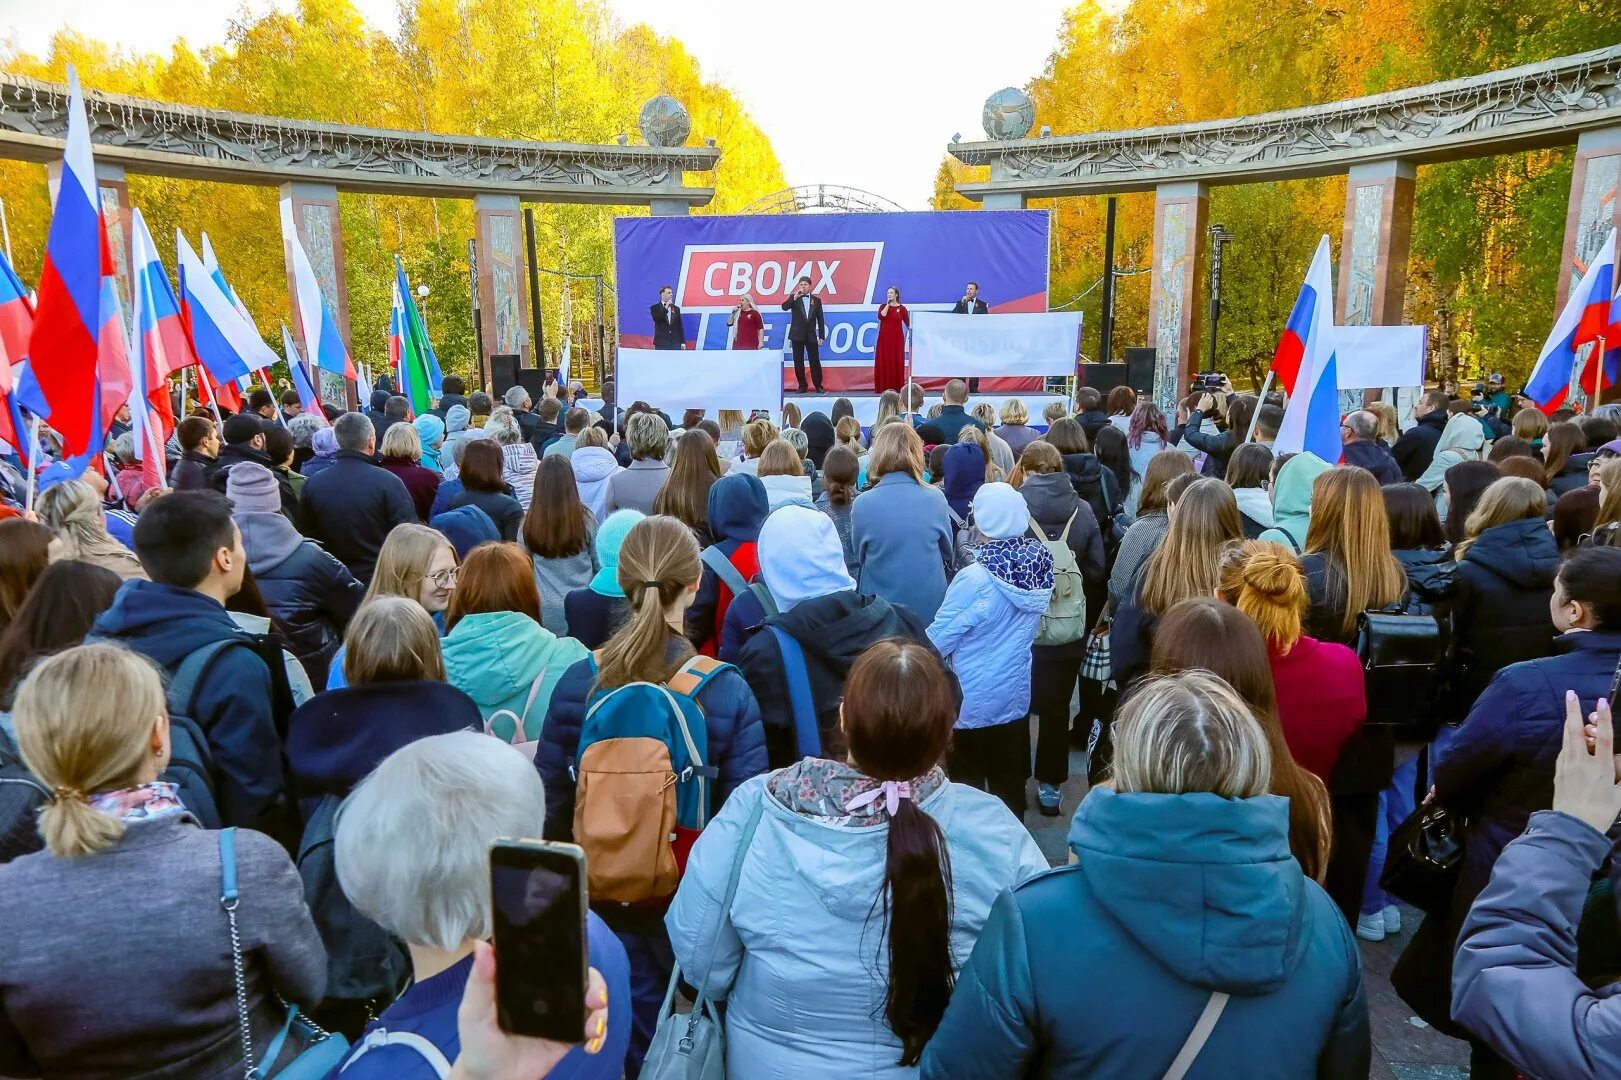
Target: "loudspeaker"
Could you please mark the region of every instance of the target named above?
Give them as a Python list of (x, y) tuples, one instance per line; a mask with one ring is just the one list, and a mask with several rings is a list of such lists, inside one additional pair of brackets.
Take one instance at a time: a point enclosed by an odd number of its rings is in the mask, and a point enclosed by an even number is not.
[(1154, 392), (1156, 349), (1152, 347), (1128, 347), (1125, 351), (1125, 365), (1127, 369), (1127, 385), (1140, 396), (1150, 395)]
[(1094, 389), (1105, 398), (1116, 387), (1127, 384), (1128, 372), (1128, 365), (1121, 363), (1082, 363), (1081, 368), (1081, 384)]
[(544, 393), (544, 385), (547, 372), (541, 369), (519, 369), (517, 373), (517, 381), (528, 393), (533, 403), (537, 404), (542, 400)]
[(518, 354), (492, 354), (490, 358), (490, 366), (492, 397), (498, 401), (506, 391), (519, 382), (518, 366), (521, 358)]

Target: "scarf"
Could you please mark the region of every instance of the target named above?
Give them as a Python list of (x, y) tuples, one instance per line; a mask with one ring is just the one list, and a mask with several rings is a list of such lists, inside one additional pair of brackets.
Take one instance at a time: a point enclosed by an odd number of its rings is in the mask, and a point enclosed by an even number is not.
[(180, 801), (176, 785), (162, 781), (154, 781), (146, 784), (92, 794), (85, 799), (91, 809), (126, 823), (157, 819), (185, 813), (185, 808)]
[(1015, 588), (1028, 591), (1036, 591), (1053, 588), (1054, 582), (1053, 558), (1046, 546), (1030, 537), (1022, 536), (988, 541), (974, 549), (976, 561), (995, 577)]
[[(889, 815), (887, 783), (864, 774), (849, 763), (819, 758), (807, 758), (772, 775), (766, 783), (769, 795), (794, 813), (823, 820), (836, 827), (871, 827), (885, 824)], [(937, 765), (921, 777), (905, 782), (908, 798), (921, 805), (947, 782), (943, 769)]]

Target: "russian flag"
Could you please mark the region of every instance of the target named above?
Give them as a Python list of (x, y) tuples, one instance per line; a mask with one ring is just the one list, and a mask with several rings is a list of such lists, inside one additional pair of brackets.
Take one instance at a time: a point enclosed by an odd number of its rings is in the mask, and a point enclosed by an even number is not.
[(16, 379), (13, 369), (23, 363), (26, 357), (34, 320), (33, 308), (26, 291), (9, 263), (0, 254), (0, 440), (20, 449), (27, 434), (15, 397)]
[[(1324, 234), (1318, 246), (1277, 352), (1295, 361), (1293, 385), (1274, 446), (1276, 454), (1308, 452), (1331, 464), (1339, 461), (1343, 455), (1340, 425), (1332, 300), (1333, 294), (1330, 241)], [(1284, 346), (1292, 338), (1299, 346)]]
[(134, 327), (132, 370), (138, 377), (144, 392), (132, 396), (146, 399), (157, 427), (157, 445), (162, 446), (173, 432), (175, 422), (168, 384), (170, 376), (198, 362), (182, 321), (179, 305), (167, 274), (158, 257), (155, 246), (139, 209), (132, 211), (132, 258), (134, 278), (132, 323)]
[(319, 418), (324, 426), (326, 418), (310, 372), (305, 362), (299, 355), (287, 326), (284, 322), (281, 326), (285, 356), (291, 379), (296, 390), (304, 413)]
[(279, 205), (284, 243), (292, 264), (295, 287), (294, 314), (298, 319), (309, 360), (318, 370), (327, 371), (353, 382), (356, 377), (353, 362), (336, 326), (332, 313), (327, 305), (314, 269), (299, 239), (292, 215), (291, 200), (284, 198)]
[(207, 378), (199, 381), (221, 401), (228, 404), (235, 398), (234, 408), (241, 408), (238, 381), (258, 367), (269, 366), (260, 361), (259, 354), (268, 348), (215, 278), (205, 267), (184, 236), (177, 229), (176, 246), (180, 275), (182, 304), (193, 349)]
[[(1612, 228), (1579, 282), (1575, 284), (1542, 349), (1525, 387), (1524, 394), (1546, 414), (1551, 414), (1562, 406), (1568, 397), (1580, 349), (1602, 336), (1611, 345), (1609, 325), (1617, 319), (1613, 298), (1615, 291), (1616, 230)], [(1608, 386), (1616, 383), (1616, 365), (1621, 362), (1621, 351), (1612, 356), (1606, 349), (1603, 376)]]

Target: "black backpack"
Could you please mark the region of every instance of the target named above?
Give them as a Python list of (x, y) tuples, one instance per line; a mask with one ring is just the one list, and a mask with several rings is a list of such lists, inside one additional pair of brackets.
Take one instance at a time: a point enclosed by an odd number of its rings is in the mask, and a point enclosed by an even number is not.
[(217, 829), (224, 827), (217, 801), (217, 774), (206, 735), (194, 717), (198, 689), (210, 665), (228, 648), (247, 646), (243, 641), (225, 639), (206, 644), (186, 655), (175, 670), (166, 687), (166, 704), (169, 714), (171, 751), (169, 765), (160, 778), (177, 785), (182, 805), (206, 828)]
[(1394, 736), (1399, 740), (1428, 742), (1433, 737), (1440, 721), (1439, 705), (1445, 686), (1447, 635), (1443, 621), (1426, 605), (1418, 602), (1409, 588), (1401, 599), (1382, 609), (1361, 612), (1354, 646), (1364, 672), (1369, 723), (1397, 728)]
[(0, 723), (0, 864), (42, 849), (43, 841), (38, 831), (37, 816), (50, 799), (50, 792), (28, 769), (22, 761), (9, 729)]

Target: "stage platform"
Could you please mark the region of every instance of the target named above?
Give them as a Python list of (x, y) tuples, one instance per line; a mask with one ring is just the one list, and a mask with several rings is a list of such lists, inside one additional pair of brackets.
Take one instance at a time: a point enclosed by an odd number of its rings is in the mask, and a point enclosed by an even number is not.
[[(848, 397), (854, 407), (855, 416), (865, 429), (876, 420), (879, 396), (875, 394), (800, 394), (789, 392), (784, 394), (784, 403), (794, 403), (805, 415), (817, 410), (830, 415), (833, 403), (841, 397)], [(1064, 396), (1038, 392), (1010, 394), (991, 393), (970, 395), (969, 406), (988, 401), (999, 413), (1003, 402), (1016, 397), (1026, 405), (1032, 426), (1043, 427), (1042, 412), (1049, 403), (1068, 401)], [(942, 400), (939, 394), (926, 394), (923, 412), (927, 411)]]

